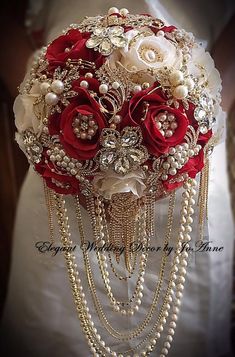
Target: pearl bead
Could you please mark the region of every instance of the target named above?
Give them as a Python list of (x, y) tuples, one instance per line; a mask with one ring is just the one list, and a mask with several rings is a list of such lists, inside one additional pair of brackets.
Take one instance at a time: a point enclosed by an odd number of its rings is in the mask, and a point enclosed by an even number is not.
[(89, 72), (88, 71), (85, 75), (86, 78), (93, 78), (93, 74)]
[(140, 85), (135, 85), (134, 88), (134, 93), (137, 93), (141, 91), (142, 89)]
[(185, 81), (185, 85), (187, 86), (189, 91), (193, 90), (193, 89), (195, 85), (195, 83), (192, 78), (187, 78)]
[(167, 136), (165, 137), (171, 137), (173, 134), (172, 130), (167, 130), (165, 135)]
[(51, 105), (55, 105), (57, 104), (59, 100), (58, 96), (54, 93), (50, 92), (51, 93), (47, 93), (45, 97), (45, 100), (46, 104)]
[(168, 350), (165, 348), (163, 348), (161, 352), (166, 355), (168, 354)]
[(99, 92), (102, 94), (104, 94), (108, 92), (108, 85), (106, 84), (101, 84), (99, 87)]
[(119, 9), (115, 7), (111, 7), (108, 11), (108, 15), (110, 15), (118, 13), (119, 15)]
[(169, 171), (169, 174), (172, 175), (176, 175), (177, 171), (175, 168), (171, 168)]
[(115, 122), (113, 123), (119, 124), (121, 121), (121, 116), (119, 115), (115, 115), (113, 121)]
[(157, 32), (157, 36), (164, 36), (164, 31), (160, 30)]
[(176, 85), (177, 85), (183, 81), (184, 77), (183, 73), (181, 71), (177, 70), (173, 72), (172, 72), (169, 77), (169, 79), (171, 83), (171, 84)]
[(51, 89), (57, 94), (61, 94), (64, 90), (64, 85), (62, 81), (60, 80), (57, 80), (53, 81), (51, 85)]
[(89, 83), (87, 81), (83, 80), (80, 82), (80, 85), (82, 88), (86, 88), (87, 89), (89, 85)]
[(41, 93), (44, 95), (46, 95), (48, 91), (49, 87), (50, 89), (50, 84), (47, 82), (42, 82), (40, 86)]
[(116, 90), (120, 87), (120, 86), (119, 82), (115, 81), (114, 83), (113, 81), (112, 88)]
[(149, 62), (154, 62), (156, 58), (155, 52), (152, 50), (148, 50), (144, 53), (146, 54), (144, 55), (146, 60)]
[(184, 85), (180, 85), (176, 87), (173, 92), (174, 97), (178, 99), (182, 99), (186, 97), (187, 97), (188, 93), (188, 88)]
[(173, 341), (173, 337), (171, 335), (167, 335), (166, 340), (170, 342), (172, 342)]
[(126, 16), (128, 15), (129, 11), (129, 10), (125, 8), (121, 8), (123, 9), (120, 9), (120, 15), (125, 17)]

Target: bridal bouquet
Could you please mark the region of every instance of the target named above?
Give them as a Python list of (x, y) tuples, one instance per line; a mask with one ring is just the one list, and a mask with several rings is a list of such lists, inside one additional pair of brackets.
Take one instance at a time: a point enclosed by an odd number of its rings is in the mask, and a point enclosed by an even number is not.
[[(147, 245), (154, 230), (154, 203), (160, 198), (170, 196), (170, 205), (173, 210), (173, 196), (177, 188), (184, 186), (178, 248), (184, 242), (190, 242), (190, 236), (196, 183), (194, 179), (199, 172), (203, 172), (201, 190), (201, 214), (204, 214), (208, 177), (208, 156), (213, 149), (214, 141), (213, 128), (220, 109), (221, 80), (211, 57), (195, 40), (192, 34), (165, 24), (160, 20), (147, 15), (132, 15), (125, 9), (111, 8), (106, 16), (87, 17), (79, 24), (73, 24), (41, 51), (15, 102), (14, 108), (18, 132), (17, 141), (37, 173), (42, 176), (57, 209), (62, 242), (65, 246), (71, 244), (66, 224), (65, 195), (75, 195), (78, 204), (80, 197), (85, 196), (98, 244), (109, 240), (116, 246), (123, 244), (128, 248), (135, 241), (141, 240)], [(82, 301), (73, 271), (68, 252), (66, 259), (79, 316), (86, 331), (92, 352), (98, 356), (118, 355), (98, 339), (89, 321), (90, 317), (82, 307)], [(124, 308), (113, 297), (108, 277), (104, 275), (104, 283), (114, 311), (125, 315), (137, 312), (138, 304)], [(149, 354), (153, 349), (165, 323), (165, 318), (156, 328), (141, 356)], [(127, 249), (125, 255), (125, 265), (130, 275), (134, 269), (133, 256)], [(174, 265), (184, 275), (185, 258), (176, 253)], [(160, 356), (167, 354), (175, 322), (172, 323), (170, 336), (164, 346)], [(76, 210), (82, 234), (82, 223), (78, 205)], [(106, 265), (102, 265), (102, 257), (97, 252), (103, 275)], [(104, 223), (108, 215), (109, 228)], [(116, 262), (120, 263), (120, 256), (116, 254)], [(180, 284), (181, 288), (185, 278), (181, 276)], [(85, 267), (88, 259), (84, 251)], [(139, 291), (139, 302), (143, 294)], [(170, 282), (175, 280), (175, 273)], [(144, 253), (141, 259), (146, 260)]]
[(209, 141), (212, 136), (212, 127), (219, 110), (221, 82), (220, 77), (209, 54), (199, 45), (195, 43), (193, 35), (172, 26), (166, 26), (160, 21), (149, 16), (114, 13), (104, 19), (101, 17), (85, 19), (80, 25), (73, 25), (44, 49), (33, 67), (30, 78), (15, 103), (16, 125), (20, 134), (19, 141), (29, 160), (36, 170), (45, 180), (48, 186), (59, 193), (74, 194), (99, 191), (110, 199), (112, 193), (131, 191), (139, 197), (151, 190), (156, 190), (156, 198), (171, 191), (180, 186), (189, 177), (193, 178), (202, 170)]

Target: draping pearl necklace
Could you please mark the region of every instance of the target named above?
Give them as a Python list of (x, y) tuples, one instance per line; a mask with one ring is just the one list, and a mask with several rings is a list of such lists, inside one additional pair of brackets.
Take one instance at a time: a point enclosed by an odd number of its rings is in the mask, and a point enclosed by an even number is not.
[[(157, 307), (157, 303), (160, 297), (160, 293), (163, 281), (167, 257), (166, 254), (163, 254), (162, 265), (161, 265), (159, 281), (155, 290), (154, 295), (153, 301), (147, 314), (144, 320), (134, 329), (128, 333), (126, 332), (120, 332), (113, 328), (110, 324), (100, 302), (96, 293), (95, 285), (89, 260), (89, 256), (85, 250), (83, 250), (84, 262), (86, 267), (85, 271), (87, 275), (87, 279), (89, 287), (97, 313), (99, 317), (101, 322), (106, 330), (115, 338), (123, 341), (127, 341), (134, 338), (138, 337), (144, 330), (153, 317), (155, 308)], [(80, 209), (80, 205), (77, 205), (77, 216), (79, 223), (79, 230), (82, 243), (84, 240), (84, 233), (82, 227), (82, 219)], [(168, 221), (167, 234), (165, 240), (164, 245), (168, 244), (170, 237), (171, 230), (172, 224), (172, 218)], [(173, 213), (172, 204), (168, 206), (172, 216)], [(174, 191), (171, 195), (172, 198), (176, 197)]]
[[(188, 254), (185, 252), (180, 255), (180, 250), (183, 242), (190, 240), (190, 236), (193, 210), (192, 207), (195, 203), (194, 197), (196, 193), (194, 188), (196, 184), (195, 180), (189, 179), (184, 186), (185, 190), (183, 194), (181, 217), (181, 221), (178, 238), (177, 249), (171, 272), (171, 276), (164, 301), (160, 310), (159, 317), (149, 333), (136, 347), (122, 353), (118, 354), (107, 347), (105, 343), (101, 338), (97, 331), (91, 318), (79, 276), (79, 272), (77, 270), (77, 266), (74, 262), (74, 255), (66, 251), (64, 253), (72, 289), (77, 310), (83, 331), (88, 341), (88, 344), (94, 356), (124, 356), (126, 357), (131, 356), (135, 357), (149, 355), (155, 347), (160, 337), (167, 320), (169, 320), (169, 324), (168, 333), (162, 349), (160, 357), (165, 357), (170, 347), (173, 337), (182, 296), (185, 278)], [(66, 214), (65, 201), (61, 195), (55, 194), (54, 197), (57, 210), (58, 222), (60, 230), (61, 238), (64, 247), (67, 248), (71, 247), (72, 243), (70, 236), (68, 222), (68, 218)], [(88, 265), (85, 269), (89, 269)], [(175, 295), (173, 289), (173, 288), (175, 288)]]

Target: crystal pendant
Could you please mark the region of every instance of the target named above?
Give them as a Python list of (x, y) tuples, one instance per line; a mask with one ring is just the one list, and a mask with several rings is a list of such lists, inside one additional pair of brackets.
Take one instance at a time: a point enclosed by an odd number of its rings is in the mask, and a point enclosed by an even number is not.
[(116, 172), (122, 174), (126, 174), (128, 171), (130, 167), (130, 165), (129, 160), (125, 157), (121, 157), (117, 160), (116, 161), (114, 165), (114, 168)]
[(99, 49), (101, 54), (106, 55), (110, 55), (113, 49), (112, 43), (111, 43), (109, 39), (103, 39), (101, 43), (100, 44)]
[(118, 36), (111, 36), (110, 39), (112, 43), (115, 47), (121, 48), (125, 47), (127, 43), (127, 39), (121, 36), (117, 37)]
[(208, 127), (204, 124), (203, 124), (199, 126), (200, 131), (202, 134), (206, 134), (208, 131)]
[(201, 121), (203, 121), (206, 117), (207, 113), (206, 112), (203, 108), (199, 107), (196, 107), (194, 111), (194, 116), (196, 120), (200, 122)]
[(111, 135), (107, 136), (107, 137), (103, 139), (102, 144), (104, 147), (109, 148), (115, 148), (117, 143), (117, 140), (115, 136), (114, 135)]
[(100, 158), (100, 162), (102, 166), (107, 167), (111, 164), (112, 164), (116, 156), (115, 152), (111, 151), (106, 151), (102, 153), (101, 152)]
[(103, 40), (102, 37), (94, 36), (91, 37), (91, 38), (87, 40), (86, 45), (87, 48), (94, 48), (98, 46), (102, 41)]
[(122, 146), (127, 147), (133, 146), (137, 144), (139, 139), (139, 137), (136, 131), (134, 131), (126, 130), (122, 136), (121, 138), (122, 144)]
[(144, 158), (144, 153), (141, 151), (137, 149), (133, 148), (134, 149), (130, 149), (128, 155), (134, 163), (140, 163)]

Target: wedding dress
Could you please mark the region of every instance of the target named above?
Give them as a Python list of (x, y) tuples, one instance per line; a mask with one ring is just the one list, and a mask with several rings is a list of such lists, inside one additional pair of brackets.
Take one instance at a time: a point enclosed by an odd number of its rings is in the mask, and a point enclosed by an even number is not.
[[(10, 356), (17, 352), (17, 356), (32, 357), (52, 356), (61, 357), (88, 357), (90, 353), (80, 327), (73, 301), (63, 257), (60, 253), (53, 257), (48, 253), (40, 254), (35, 246), (38, 241), (48, 241), (48, 218), (45, 203), (42, 179), (30, 168), (21, 191), (15, 225), (11, 272), (7, 299), (1, 329), (1, 343), (5, 353), (1, 356)], [(211, 159), (211, 169), (209, 189), (209, 214), (205, 239), (212, 242), (214, 246), (224, 246), (221, 253), (199, 253), (190, 265), (179, 319), (173, 344), (169, 354), (172, 357), (190, 356), (195, 357), (215, 357), (227, 354), (230, 349), (229, 330), (233, 248), (233, 228), (229, 200), (227, 177), (225, 143), (221, 142), (215, 149)], [(47, 41), (56, 36), (71, 22), (79, 21), (83, 16), (106, 12), (109, 7), (113, 5), (110, 1), (87, 1), (82, 4), (78, 1), (70, 0), (59, 0), (46, 2), (46, 11), (44, 19)], [(143, 304), (139, 312), (140, 320), (144, 317), (151, 302), (152, 292), (158, 269), (158, 254), (150, 254), (146, 274)], [(161, 238), (164, 234), (163, 229), (167, 214), (166, 202), (163, 200), (158, 203), (158, 216), (161, 223), (158, 228), (157, 245), (161, 244)], [(117, 7), (128, 7), (130, 12), (139, 13), (147, 12), (147, 5), (139, 1), (117, 1)], [(147, 1), (153, 12), (160, 8), (164, 12), (163, 17), (169, 18), (169, 11), (173, 16), (178, 13), (173, 2), (167, 1), (168, 9), (164, 8), (158, 1)], [(113, 283), (115, 292), (129, 297), (133, 289), (132, 279), (125, 285), (122, 292), (118, 291), (119, 283)], [(129, 317), (123, 324), (123, 319), (116, 320), (116, 325), (121, 329), (125, 328), (128, 320), (128, 327), (135, 326), (137, 318)], [(97, 290), (105, 308), (106, 299), (101, 279), (96, 278)], [(75, 251), (79, 270), (84, 282), (85, 276), (79, 246)], [(72, 235), (75, 239), (75, 243), (79, 244), (75, 222), (71, 221)], [(94, 268), (96, 263), (94, 252), (89, 254)], [(88, 223), (88, 213), (82, 208), (83, 219)], [(117, 343), (113, 350), (120, 351), (123, 346)], [(179, 212), (179, 195), (178, 191), (176, 206)], [(104, 331), (99, 327), (102, 336), (106, 336)], [(88, 298), (92, 316), (94, 312)], [(191, 29), (197, 34), (197, 26)]]

